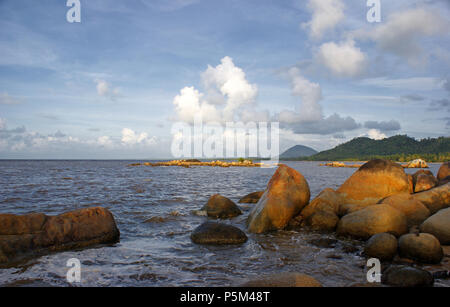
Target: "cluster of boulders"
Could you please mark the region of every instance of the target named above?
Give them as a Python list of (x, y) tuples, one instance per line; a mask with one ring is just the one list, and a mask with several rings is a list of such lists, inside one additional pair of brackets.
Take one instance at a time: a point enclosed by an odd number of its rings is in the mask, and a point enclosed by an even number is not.
[(203, 162), (199, 160), (193, 159), (187, 160), (175, 160), (164, 162), (156, 162), (132, 163), (127, 166), (150, 166), (154, 167), (167, 166), (178, 166), (188, 168), (192, 166), (201, 166), (222, 167), (259, 167), (263, 166), (263, 163), (255, 163), (251, 160), (235, 161), (230, 162), (217, 160), (218, 161), (213, 161)]
[(27, 258), (41, 255), (50, 252), (81, 248), (99, 244), (114, 243), (119, 240), (120, 233), (117, 227), (113, 216), (109, 210), (99, 207), (91, 207), (93, 208), (81, 209), (54, 216), (49, 216), (39, 213), (28, 214), (24, 215), (4, 214), (0, 214), (0, 266), (8, 266)]
[[(367, 241), (365, 251), (366, 257), (374, 257), (387, 262), (396, 256), (420, 263), (440, 263), (444, 255), (441, 245), (450, 245), (450, 198), (449, 163), (445, 163), (441, 166), (437, 178), (429, 171), (420, 170), (413, 175), (407, 175), (401, 165), (387, 160), (375, 159), (364, 164), (336, 190), (327, 188), (310, 201), (310, 191), (307, 181), (299, 172), (285, 165), (280, 165), (269, 182), (265, 191), (261, 191), (250, 194), (241, 199), (255, 204), (247, 219), (247, 231), (251, 233), (261, 233), (294, 227), (303, 227), (318, 231), (336, 232), (337, 236), (345, 236)], [(220, 217), (235, 217), (239, 210), (232, 201), (215, 195), (203, 209), (207, 211), (209, 216)], [(392, 274), (416, 274), (424, 276), (409, 268), (391, 269)], [(202, 225), (192, 235), (193, 242), (200, 242), (194, 235), (208, 228)], [(225, 243), (217, 232), (217, 243), (209, 237), (208, 244)], [(233, 226), (226, 225), (235, 228), (235, 236), (244, 238), (243, 231)], [(231, 243), (243, 243), (247, 239), (237, 240), (233, 239)], [(386, 281), (386, 283), (395, 285), (395, 282)]]

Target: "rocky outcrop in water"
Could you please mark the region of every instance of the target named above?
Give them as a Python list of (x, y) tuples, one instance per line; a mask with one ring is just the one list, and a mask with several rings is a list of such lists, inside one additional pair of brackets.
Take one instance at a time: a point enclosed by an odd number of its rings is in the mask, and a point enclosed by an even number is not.
[(241, 244), (246, 242), (248, 238), (245, 233), (238, 228), (231, 225), (219, 223), (211, 222), (206, 222), (201, 225), (195, 229), (191, 235), (191, 239), (194, 243), (199, 244), (214, 245), (237, 244)]
[(8, 264), (28, 257), (41, 255), (50, 252), (81, 248), (104, 243), (116, 243), (119, 239), (120, 233), (117, 227), (113, 216), (108, 209), (98, 207), (94, 207), (65, 213), (55, 216), (48, 216), (44, 214), (30, 214), (24, 215), (4, 214), (0, 214), (0, 264)]
[(439, 185), (444, 184), (450, 181), (450, 162), (445, 162), (447, 163), (443, 163), (440, 168), (437, 175), (437, 180), (439, 181)]
[(308, 204), (310, 197), (310, 190), (307, 182), (303, 176), (295, 170), (285, 165), (281, 164), (276, 171), (269, 182), (266, 190), (251, 212), (247, 221), (248, 231), (254, 233), (261, 233), (284, 228), (288, 225), (289, 221), (296, 215)]
[(441, 210), (423, 222), (423, 223), (420, 227), (421, 232), (428, 233), (432, 234), (439, 240), (442, 245), (450, 245), (450, 208)]
[(208, 201), (206, 205), (201, 209), (207, 212), (208, 217), (224, 219), (232, 218), (242, 214), (241, 210), (238, 207), (234, 202), (227, 198), (219, 194), (214, 194), (216, 195), (211, 196)]
[(427, 170), (420, 170), (413, 175), (414, 192), (416, 193), (428, 190), (433, 188), (437, 186), (438, 185), (438, 181), (437, 180), (431, 172)]
[(406, 168), (428, 168), (427, 162), (421, 159), (416, 159), (414, 160), (409, 162), (405, 167)]

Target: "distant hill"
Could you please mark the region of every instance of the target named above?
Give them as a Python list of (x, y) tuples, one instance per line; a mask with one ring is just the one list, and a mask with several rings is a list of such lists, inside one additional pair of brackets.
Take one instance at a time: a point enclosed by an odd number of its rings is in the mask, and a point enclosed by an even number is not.
[(290, 148), (280, 155), (280, 159), (289, 159), (301, 157), (308, 157), (318, 153), (317, 151), (309, 147), (302, 145), (297, 145), (295, 146)]
[(409, 161), (417, 158), (421, 158), (431, 162), (446, 161), (450, 160), (450, 137), (429, 138), (420, 140), (415, 139), (406, 135), (399, 135), (381, 140), (375, 140), (365, 137), (356, 138), (329, 150), (323, 151), (309, 157), (299, 158), (297, 160), (330, 161), (343, 161), (368, 160), (376, 158), (383, 158), (403, 162)]

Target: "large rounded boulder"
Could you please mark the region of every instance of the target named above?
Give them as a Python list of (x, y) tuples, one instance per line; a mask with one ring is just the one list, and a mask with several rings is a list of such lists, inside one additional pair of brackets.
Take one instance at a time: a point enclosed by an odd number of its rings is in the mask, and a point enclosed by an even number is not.
[(44, 214), (30, 214), (24, 215), (4, 214), (0, 214), (0, 262), (12, 262), (32, 256), (38, 256), (53, 251), (60, 251), (79, 248), (84, 248), (93, 245), (107, 243), (113, 243), (119, 241), (120, 233), (117, 227), (113, 216), (109, 210), (99, 207), (93, 207), (91, 208), (81, 209), (65, 213), (55, 216), (48, 216)]
[(201, 225), (195, 229), (191, 235), (191, 240), (197, 244), (214, 245), (237, 244), (241, 244), (246, 242), (248, 238), (244, 232), (238, 228), (234, 226), (226, 224), (211, 222), (206, 222)]
[(398, 236), (407, 233), (408, 229), (406, 216), (401, 212), (387, 204), (381, 204), (379, 205), (370, 206), (364, 209), (348, 214), (341, 218), (338, 224), (337, 231), (338, 235), (349, 236), (362, 239), (367, 239), (376, 234), (386, 232)]
[(415, 260), (424, 263), (432, 263), (430, 264), (440, 263), (443, 257), (443, 250), (438, 240), (433, 235), (425, 233), (417, 234), (412, 233), (401, 236), (399, 240), (399, 255), (404, 258)]
[(242, 214), (241, 210), (237, 206), (234, 202), (227, 198), (219, 194), (214, 194), (216, 195), (211, 196), (208, 201), (206, 205), (201, 209), (207, 212), (208, 217), (224, 219), (228, 218), (232, 218)]
[(432, 234), (439, 240), (442, 245), (450, 245), (450, 208), (441, 210), (424, 221), (420, 227), (420, 231), (426, 233)]
[(308, 184), (303, 175), (288, 166), (281, 164), (276, 171), (269, 182), (266, 190), (261, 198), (251, 212), (247, 221), (248, 230), (253, 233), (262, 233), (274, 230), (282, 229), (286, 227), (291, 219), (295, 216), (308, 204), (310, 197), (310, 190)]
[(432, 286), (434, 282), (434, 279), (431, 273), (427, 271), (422, 269), (409, 266), (398, 265), (388, 267), (383, 273), (382, 276), (382, 283), (385, 284), (396, 287), (423, 287)]
[(401, 165), (387, 160), (376, 159), (368, 162), (362, 166), (348, 179), (344, 183), (337, 191), (344, 198), (346, 203), (359, 204), (364, 204), (368, 205), (377, 203), (381, 199), (397, 193), (409, 192), (410, 186), (408, 178)]
[(398, 243), (397, 239), (394, 235), (387, 233), (381, 233), (373, 235), (367, 242), (364, 251), (365, 256), (371, 258), (377, 258), (383, 261), (390, 260), (394, 258), (397, 253)]
[(379, 202), (389, 205), (405, 214), (408, 222), (408, 226), (412, 226), (419, 225), (430, 216), (430, 211), (423, 203), (416, 199), (410, 194), (406, 193), (401, 193), (389, 197), (384, 199)]

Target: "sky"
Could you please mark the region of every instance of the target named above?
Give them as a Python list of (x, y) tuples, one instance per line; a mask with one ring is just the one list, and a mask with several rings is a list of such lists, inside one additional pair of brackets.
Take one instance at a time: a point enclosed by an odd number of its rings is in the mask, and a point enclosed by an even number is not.
[(177, 122), (192, 123), (195, 115), (201, 115), (204, 122), (224, 123), (230, 121), (280, 122), (280, 151), (298, 144), (309, 146), (319, 151), (328, 149), (359, 136), (380, 139), (399, 134), (406, 134), (417, 139), (450, 135), (450, 0), (380, 0), (380, 22), (369, 22), (366, 17), (370, 7), (362, 0), (81, 0), (80, 22), (68, 23), (66, 0), (27, 1), (23, 0), (0, 0), (0, 159), (154, 159), (171, 157), (172, 127)]

